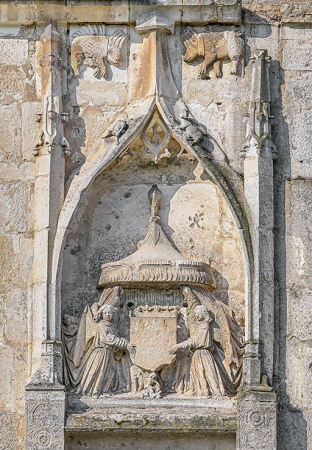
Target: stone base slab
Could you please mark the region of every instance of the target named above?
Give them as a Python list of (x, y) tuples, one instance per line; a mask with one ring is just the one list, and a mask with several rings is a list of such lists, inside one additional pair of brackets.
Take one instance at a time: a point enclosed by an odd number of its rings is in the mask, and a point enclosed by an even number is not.
[(121, 399), (109, 398), (97, 399), (68, 397), (68, 415), (65, 429), (67, 433), (96, 432), (109, 432), (113, 431), (121, 433), (131, 431), (164, 433), (168, 432), (187, 433), (236, 433), (236, 408), (235, 403), (228, 399), (220, 400), (190, 399), (172, 398), (154, 399), (125, 398)]

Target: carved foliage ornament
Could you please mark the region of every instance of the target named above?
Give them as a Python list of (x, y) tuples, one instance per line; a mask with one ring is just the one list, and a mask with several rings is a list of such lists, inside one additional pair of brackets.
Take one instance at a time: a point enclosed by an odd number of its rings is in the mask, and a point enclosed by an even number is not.
[(168, 149), (169, 139), (170, 135), (166, 127), (156, 111), (150, 122), (141, 135), (142, 140), (144, 145), (144, 151), (141, 157), (147, 157), (151, 159), (156, 164), (163, 158), (170, 158), (171, 154)]
[(107, 63), (117, 66), (122, 65), (122, 47), (125, 41), (126, 37), (125, 33), (121, 30), (118, 30), (111, 36), (106, 35), (106, 31), (105, 25), (97, 26), (92, 26), (88, 25), (81, 28), (74, 34), (74, 38), (71, 47), (71, 62), (74, 73), (76, 77), (79, 77), (81, 64), (83, 64), (94, 69), (93, 72), (94, 77), (99, 78), (101, 77), (106, 78), (107, 74)]
[(204, 79), (209, 79), (210, 77), (209, 71), (213, 66), (214, 77), (218, 78), (222, 76), (221, 65), (222, 61), (231, 60), (231, 74), (237, 75), (239, 64), (244, 65), (244, 42), (241, 36), (241, 32), (229, 31), (220, 32), (196, 33), (190, 27), (186, 27), (183, 31), (185, 42), (186, 52), (183, 58), (183, 61), (190, 64), (198, 60), (202, 60), (200, 67), (199, 78)]

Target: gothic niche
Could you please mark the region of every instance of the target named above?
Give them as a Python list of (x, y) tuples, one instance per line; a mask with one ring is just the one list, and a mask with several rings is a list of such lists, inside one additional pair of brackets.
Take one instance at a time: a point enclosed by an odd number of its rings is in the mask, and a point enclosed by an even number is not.
[[(79, 323), (66, 314), (63, 319), (64, 363), (65, 381), (68, 391), (88, 396), (122, 395), (156, 398), (166, 395), (179, 395), (220, 398), (224, 396), (232, 397), (236, 395), (242, 372), (243, 346), (242, 330), (236, 321), (233, 311), (226, 305), (214, 297), (213, 292), (216, 286), (214, 272), (209, 264), (189, 259), (175, 249), (163, 231), (159, 215), (161, 192), (155, 184), (149, 192), (151, 215), (146, 237), (138, 245), (138, 251), (119, 261), (102, 264), (99, 286), (103, 291), (98, 303), (86, 307)], [(131, 300), (134, 306), (129, 315), (122, 313), (121, 303), (123, 299)], [(158, 126), (156, 118), (154, 126)]]

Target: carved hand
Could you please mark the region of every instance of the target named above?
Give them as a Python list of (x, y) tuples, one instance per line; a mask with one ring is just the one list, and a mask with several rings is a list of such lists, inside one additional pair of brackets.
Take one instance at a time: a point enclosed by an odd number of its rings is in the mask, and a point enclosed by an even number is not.
[(172, 355), (176, 354), (176, 353), (179, 349), (180, 348), (179, 344), (177, 344), (173, 346), (169, 349), (169, 354)]
[(136, 351), (135, 347), (133, 346), (129, 343), (128, 345), (127, 343), (127, 349), (130, 355), (133, 356), (135, 355)]

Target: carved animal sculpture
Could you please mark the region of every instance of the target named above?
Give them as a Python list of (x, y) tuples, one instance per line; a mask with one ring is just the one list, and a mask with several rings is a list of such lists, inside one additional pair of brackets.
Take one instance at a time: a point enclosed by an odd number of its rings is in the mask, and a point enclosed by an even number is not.
[(231, 74), (237, 75), (239, 63), (243, 64), (244, 42), (241, 37), (242, 33), (238, 32), (230, 31), (211, 33), (213, 32), (196, 34), (189, 26), (184, 30), (186, 53), (183, 59), (187, 64), (189, 64), (199, 59), (203, 59), (200, 68), (200, 79), (210, 79), (209, 72), (212, 65), (215, 76), (220, 77), (222, 76), (221, 65), (221, 61), (230, 60), (232, 65), (231, 70)]
[(123, 135), (128, 128), (128, 126), (125, 120), (117, 120), (113, 127), (108, 129), (108, 130), (104, 137), (106, 138), (110, 137), (115, 136), (115, 140), (118, 145), (119, 143), (120, 137)]
[(100, 35), (95, 35), (95, 33), (101, 31), (95, 27), (87, 26), (81, 28), (75, 35), (71, 48), (72, 62), (71, 62), (74, 73), (79, 78), (80, 70), (80, 66), (84, 64), (94, 69), (93, 74), (97, 79), (101, 76), (106, 79), (107, 72), (106, 63), (107, 63), (117, 66), (122, 63), (122, 46), (125, 40), (126, 36), (123, 31), (117, 30), (112, 36)]
[(195, 120), (191, 117), (190, 112), (187, 107), (183, 105), (179, 115), (180, 117), (180, 124), (179, 129), (184, 135), (187, 141), (188, 141), (194, 145), (198, 145), (199, 143), (203, 141), (204, 137), (203, 129), (201, 129), (196, 125)]

